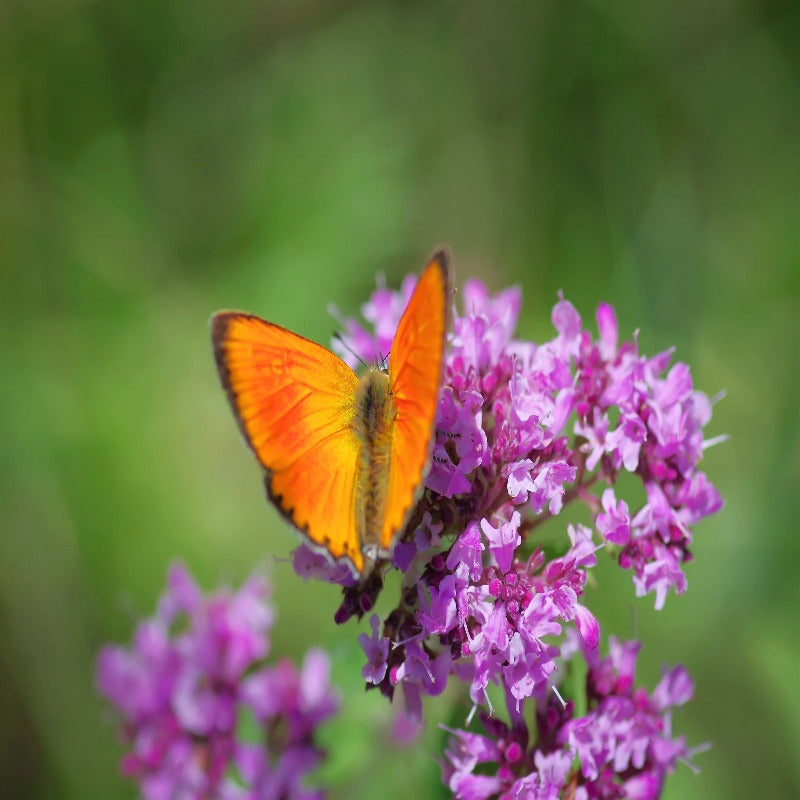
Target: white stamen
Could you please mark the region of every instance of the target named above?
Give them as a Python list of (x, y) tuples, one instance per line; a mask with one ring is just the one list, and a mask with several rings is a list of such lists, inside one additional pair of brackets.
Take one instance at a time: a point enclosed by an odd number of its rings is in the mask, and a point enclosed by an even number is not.
[(551, 689), (556, 696), (560, 703), (562, 707), (562, 709), (566, 709), (567, 704), (560, 693), (555, 685), (551, 683)]
[(489, 708), (489, 715), (490, 717), (494, 716), (494, 709), (486, 689), (485, 687), (483, 690), (484, 697)]
[(730, 438), (728, 434), (722, 434), (703, 441), (702, 449), (705, 450), (718, 444), (726, 442)]
[(465, 720), (465, 727), (469, 727), (477, 709), (477, 705), (473, 703), (473, 705)]

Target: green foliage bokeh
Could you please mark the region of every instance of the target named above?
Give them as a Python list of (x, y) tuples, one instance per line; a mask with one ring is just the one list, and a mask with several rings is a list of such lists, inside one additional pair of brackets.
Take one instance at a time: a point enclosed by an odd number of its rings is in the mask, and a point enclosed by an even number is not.
[(376, 693), (362, 693), (355, 625), (334, 627), (335, 589), (299, 582), (284, 559), (295, 541), (263, 498), (258, 471), (239, 440), (212, 364), (206, 320), (219, 307), (245, 308), (325, 343), (335, 326), (327, 306), (355, 314), (382, 271), (393, 286), (441, 241), (452, 246), (457, 280), (479, 276), (494, 290), (516, 282), (524, 289), (520, 335), (550, 338), (549, 311), (560, 288), (588, 321), (600, 299), (614, 304), (625, 336), (637, 329), (644, 353), (676, 346), (700, 389), (728, 395), (717, 404), (708, 435), (730, 434), (730, 441), (708, 451), (704, 467), (728, 502), (722, 513), (698, 526), (688, 592), (654, 614), (651, 599), (635, 601), (629, 576), (607, 567), (590, 599), (607, 633), (642, 637), (641, 678), (652, 687), (662, 662), (684, 662), (696, 681), (696, 700), (673, 720), (691, 743), (713, 741), (698, 778), (682, 767), (668, 784), (666, 798), (790, 797), (799, 794), (798, 322), (800, 309), (797, 6), (778, 2), (649, 3), (303, 2), (12, 2), (0, 5), (0, 365), (3, 377), (0, 424), (0, 774), (9, 798), (132, 798), (136, 789), (116, 774), (121, 749), (93, 684), (93, 657), (104, 640), (128, 641), (136, 618), (152, 610), (170, 560), (182, 557), (206, 587), (239, 582), (256, 566), (270, 569), (278, 615), (272, 652), (299, 658), (312, 643), (327, 647), (346, 698), (325, 775), (336, 797), (443, 796), (436, 761), (444, 741), (435, 723), (461, 724), (467, 709), (434, 705), (424, 742), (404, 751), (388, 738), (389, 708)]

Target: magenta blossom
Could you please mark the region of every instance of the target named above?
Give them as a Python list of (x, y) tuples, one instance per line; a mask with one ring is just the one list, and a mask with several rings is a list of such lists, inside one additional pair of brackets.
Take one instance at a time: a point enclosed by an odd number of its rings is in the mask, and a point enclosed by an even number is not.
[[(660, 609), (671, 591), (680, 595), (688, 585), (682, 566), (691, 559), (692, 526), (723, 505), (718, 493), (698, 466), (708, 441), (702, 432), (711, 415), (711, 402), (694, 386), (686, 364), (671, 364), (671, 350), (650, 358), (639, 353), (636, 339), (621, 340), (614, 310), (606, 303), (597, 307), (597, 337), (584, 327), (578, 311), (560, 295), (552, 313), (554, 338), (539, 344), (512, 338), (522, 300), (515, 288), (492, 297), (481, 283), (468, 280), (462, 293), (464, 313), (456, 314), (448, 341), (431, 464), (420, 503), (390, 560), (359, 582), (302, 545), (294, 554), (298, 573), (342, 584), (345, 597), (335, 616), (337, 622), (372, 612), (388, 568), (403, 573), (401, 598), (380, 627), (378, 616), (370, 614), (371, 633), (358, 637), (367, 658), (362, 674), (368, 686), (391, 698), (398, 692), (408, 716), (420, 722), (424, 696), (439, 694), (452, 679), (464, 685), (492, 737), (457, 732), (445, 779), (457, 797), (560, 797), (568, 784), (576, 797), (656, 797), (664, 775), (684, 753), (665, 732), (664, 702), (630, 694), (630, 665), (620, 661), (618, 681), (587, 716), (572, 718), (572, 706), (538, 730), (538, 744), (521, 728), (524, 709), (531, 705), (548, 719), (558, 710), (552, 690), (560, 663), (568, 657), (585, 659), (596, 672), (605, 664), (596, 654), (601, 630), (586, 598), (588, 574), (603, 554), (615, 556), (621, 568), (632, 570), (636, 596), (653, 594)], [(371, 361), (390, 350), (391, 337), (414, 281), (407, 280), (399, 294), (380, 288), (363, 309), (375, 332), (354, 321), (346, 322), (347, 342), (355, 358)], [(561, 515), (577, 501), (589, 509), (592, 527), (565, 520), (561, 545), (538, 538), (541, 523)], [(636, 505), (618, 494), (617, 477), (625, 471), (639, 478), (646, 500)], [(492, 694), (504, 697), (509, 716), (506, 730), (493, 717)], [(496, 775), (475, 766), (487, 762), (499, 764)], [(571, 765), (575, 756), (582, 760), (580, 774)]]
[(537, 711), (534, 728), (530, 729), (524, 718), (511, 709), (511, 724), (481, 714), (482, 733), (451, 729), (452, 737), (443, 765), (443, 778), (455, 797), (470, 800), (529, 798), (536, 800), (560, 800), (566, 787), (570, 798), (632, 798), (653, 800), (659, 796), (666, 775), (674, 770), (679, 759), (688, 762), (692, 755), (683, 738), (671, 734), (671, 710), (691, 699), (693, 684), (682, 666), (666, 672), (652, 694), (634, 687), (635, 660), (640, 646), (637, 642), (619, 643), (612, 637), (610, 643), (611, 654), (603, 659), (591, 650), (587, 690), (591, 706), (583, 716), (575, 716), (572, 702), (562, 706), (553, 695), (543, 699)]
[[(313, 741), (316, 727), (335, 712), (339, 702), (330, 688), (327, 656), (321, 651), (310, 651), (299, 674), (288, 660), (271, 667), (265, 664), (274, 614), (267, 600), (268, 586), (264, 577), (252, 576), (237, 593), (226, 589), (205, 597), (184, 567), (177, 564), (170, 569), (167, 590), (161, 598), (155, 616), (140, 623), (131, 646), (106, 645), (97, 660), (97, 681), (100, 692), (112, 702), (122, 717), (122, 735), (130, 749), (121, 762), (124, 775), (138, 780), (144, 800), (171, 800), (178, 797), (194, 800), (217, 797), (227, 800), (263, 800), (323, 797), (304, 787), (304, 776), (318, 764), (323, 754)], [(241, 716), (250, 713), (262, 725), (266, 745), (239, 740), (237, 725)]]

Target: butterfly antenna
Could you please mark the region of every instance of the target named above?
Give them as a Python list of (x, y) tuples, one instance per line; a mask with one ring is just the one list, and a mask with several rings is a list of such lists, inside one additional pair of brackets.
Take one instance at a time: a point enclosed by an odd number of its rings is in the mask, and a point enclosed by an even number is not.
[(342, 347), (353, 356), (360, 363), (362, 367), (366, 368), (369, 366), (348, 343), (342, 335), (338, 332), (334, 332), (333, 339), (341, 344)]

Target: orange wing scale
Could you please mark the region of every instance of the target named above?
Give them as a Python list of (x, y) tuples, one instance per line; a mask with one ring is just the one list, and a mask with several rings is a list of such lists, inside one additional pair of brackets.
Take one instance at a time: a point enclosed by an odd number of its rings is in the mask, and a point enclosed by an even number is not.
[(328, 550), (333, 558), (348, 557), (359, 572), (363, 570), (363, 559), (354, 516), (355, 483), (360, 444), (351, 425), (356, 410), (354, 401), (358, 378), (344, 362), (328, 350), (296, 334), (251, 315), (223, 312), (212, 317), (212, 337), (219, 372), (244, 437), (266, 471), (268, 494), (285, 516), (315, 544)]
[(386, 510), (381, 538), (381, 549), (388, 550), (410, 511), (416, 491), (422, 480), (431, 449), (433, 432), (442, 375), (449, 295), (449, 279), (448, 258), (445, 251), (437, 251), (423, 272), (397, 328), (389, 358), (389, 375), (397, 414), (393, 433), (387, 492)]

